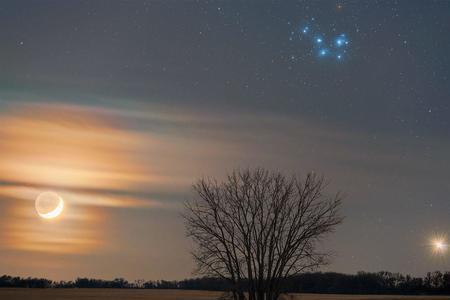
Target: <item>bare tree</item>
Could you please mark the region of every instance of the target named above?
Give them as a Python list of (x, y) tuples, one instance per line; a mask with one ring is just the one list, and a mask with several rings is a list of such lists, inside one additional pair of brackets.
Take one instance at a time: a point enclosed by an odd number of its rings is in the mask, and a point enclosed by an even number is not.
[(289, 277), (327, 263), (328, 254), (318, 251), (317, 242), (333, 230), (342, 220), (339, 211), (341, 200), (339, 193), (332, 196), (324, 195), (325, 183), (323, 178), (309, 173), (303, 181), (294, 176), (287, 177), (280, 173), (259, 169), (252, 170), (248, 169), (243, 171), (234, 171), (223, 183), (211, 178), (201, 179), (193, 186), (198, 197), (186, 202), (186, 211), (184, 215), (188, 235), (197, 244), (193, 256), (197, 264), (197, 273), (209, 276), (215, 276), (228, 280), (232, 286), (232, 295), (235, 300), (243, 300), (247, 294), (249, 300), (276, 300), (281, 293), (284, 281)]

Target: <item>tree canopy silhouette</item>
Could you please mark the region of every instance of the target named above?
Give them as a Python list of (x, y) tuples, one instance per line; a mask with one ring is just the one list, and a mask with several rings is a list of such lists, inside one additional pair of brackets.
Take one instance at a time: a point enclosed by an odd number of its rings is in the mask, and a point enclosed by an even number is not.
[[(332, 272), (322, 273), (304, 273), (287, 278), (283, 288), (283, 292), (292, 293), (357, 294), (392, 294), (425, 295), (450, 295), (450, 270), (443, 273), (439, 271), (428, 272), (424, 278), (384, 271), (376, 273), (360, 272), (356, 274), (345, 274)], [(155, 280), (146, 281), (142, 279), (131, 282), (121, 278), (117, 278), (113, 280), (108, 280), (85, 278), (78, 278), (74, 281), (53, 281), (43, 278), (26, 278), (3, 275), (0, 279), (0, 288), (111, 288), (134, 289), (172, 289), (229, 291), (232, 283), (222, 278), (215, 278), (207, 277), (186, 279), (179, 281)]]
[(338, 211), (342, 200), (339, 193), (329, 196), (325, 192), (325, 180), (311, 173), (302, 180), (295, 176), (288, 177), (278, 172), (272, 172), (259, 168), (234, 171), (222, 183), (212, 178), (204, 178), (195, 183), (193, 188), (198, 196), (187, 202), (185, 215), (187, 235), (192, 238), (196, 245), (193, 256), (197, 264), (197, 272), (204, 275), (220, 277), (229, 281), (232, 287), (232, 295), (235, 300), (245, 299), (245, 292), (250, 300), (278, 299), (287, 278), (315, 268), (327, 263), (327, 254), (318, 250), (317, 244), (319, 240), (332, 231), (343, 220)]

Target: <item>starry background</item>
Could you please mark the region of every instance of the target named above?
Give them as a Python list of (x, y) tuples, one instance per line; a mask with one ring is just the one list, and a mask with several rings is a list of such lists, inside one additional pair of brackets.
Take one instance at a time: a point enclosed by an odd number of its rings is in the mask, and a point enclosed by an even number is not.
[[(59, 268), (27, 265), (37, 254), (0, 245), (0, 269), (7, 273), (69, 279), (78, 276), (145, 278), (182, 278), (190, 275), (192, 267), (188, 252), (190, 245), (185, 239), (179, 214), (181, 201), (190, 195), (189, 183), (203, 175), (223, 176), (234, 167), (261, 166), (301, 174), (313, 170), (328, 177), (331, 190), (342, 190), (347, 195), (343, 211), (347, 220), (324, 246), (336, 251), (333, 262), (327, 269), (343, 272), (390, 270), (420, 275), (435, 269), (449, 270), (450, 261), (430, 256), (426, 245), (432, 234), (450, 232), (450, 155), (450, 1), (139, 1), (1, 1), (0, 11), (0, 112), (4, 117), (24, 105), (32, 111), (43, 104), (58, 107), (80, 107), (89, 111), (113, 111), (114, 125), (130, 133), (140, 133), (150, 140), (165, 139), (160, 151), (157, 144), (133, 154), (149, 166), (149, 173), (166, 175), (164, 184), (142, 185), (138, 189), (143, 200), (149, 195), (161, 202), (171, 204), (170, 208), (104, 208), (110, 228), (115, 228), (116, 243), (123, 245), (120, 255), (102, 245), (83, 255), (58, 254)], [(319, 55), (318, 35), (330, 46), (343, 33), (348, 42), (342, 59), (336, 59), (336, 52)], [(170, 184), (177, 175), (183, 178), (178, 186)], [(312, 30), (309, 36), (301, 35), (306, 25)], [(5, 185), (11, 184), (5, 173), (0, 176)], [(119, 259), (117, 265), (109, 266), (110, 259)], [(10, 200), (0, 201), (3, 206), (12, 205)], [(24, 261), (24, 265), (14, 264), (14, 260)], [(135, 196), (135, 189), (125, 190)]]

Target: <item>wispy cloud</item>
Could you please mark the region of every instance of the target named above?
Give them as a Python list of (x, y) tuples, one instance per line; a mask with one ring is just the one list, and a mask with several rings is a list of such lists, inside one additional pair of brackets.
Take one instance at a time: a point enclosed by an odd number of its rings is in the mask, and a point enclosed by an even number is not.
[[(120, 124), (121, 118), (114, 119), (111, 114), (91, 110), (87, 107), (41, 104), (20, 104), (11, 107), (0, 115), (0, 190), (0, 198), (13, 200), (2, 221), (6, 229), (2, 237), (2, 243), (5, 247), (19, 250), (67, 253), (84, 253), (104, 243), (99, 232), (103, 226), (102, 219), (95, 209), (86, 209), (86, 207), (142, 208), (158, 208), (171, 206), (145, 193), (145, 186), (165, 184), (167, 178), (151, 172), (140, 162), (140, 156), (147, 139), (138, 132), (124, 129)], [(66, 201), (66, 208), (58, 226), (50, 225), (40, 220), (35, 213), (33, 202), (41, 192), (50, 189), (56, 191)]]
[[(167, 249), (172, 249), (173, 255), (186, 263), (190, 261), (187, 242), (183, 239), (183, 228), (178, 215), (181, 208), (180, 201), (192, 196), (189, 188), (195, 179), (202, 176), (222, 177), (233, 168), (259, 166), (281, 170), (286, 173), (304, 173), (314, 171), (324, 174), (331, 179), (333, 188), (341, 189), (349, 196), (346, 202), (352, 204), (346, 233), (355, 221), (364, 224), (370, 221), (366, 211), (379, 211), (381, 203), (394, 203), (397, 197), (410, 197), (419, 208), (425, 190), (444, 186), (448, 174), (446, 152), (450, 147), (442, 141), (404, 139), (387, 135), (375, 137), (357, 129), (349, 131), (304, 118), (294, 118), (275, 114), (232, 112), (149, 105), (142, 102), (119, 107), (118, 101), (111, 100), (114, 105), (102, 106), (99, 101), (88, 104), (63, 104), (39, 99), (32, 102), (9, 102), (0, 106), (0, 201), (0, 205), (6, 207), (1, 215), (0, 250), (37, 254), (43, 259), (52, 259), (49, 255), (72, 256), (96, 253), (101, 257), (117, 257), (116, 248), (143, 258), (149, 250), (157, 258), (167, 254)], [(55, 191), (63, 197), (66, 207), (61, 218), (52, 223), (41, 220), (34, 211), (34, 201), (39, 193), (47, 190)], [(402, 190), (406, 184), (428, 185), (428, 189), (414, 188), (407, 192)], [(420, 155), (436, 145), (443, 151), (433, 151), (433, 158)], [(359, 249), (347, 249), (345, 245), (340, 245), (341, 254), (352, 255)], [(364, 226), (351, 236), (363, 235)], [(170, 273), (179, 274), (174, 265)], [(133, 231), (140, 231), (141, 235), (136, 237)], [(131, 246), (139, 242), (141, 249)], [(341, 269), (352, 271), (344, 264)], [(166, 236), (178, 236), (170, 241)]]

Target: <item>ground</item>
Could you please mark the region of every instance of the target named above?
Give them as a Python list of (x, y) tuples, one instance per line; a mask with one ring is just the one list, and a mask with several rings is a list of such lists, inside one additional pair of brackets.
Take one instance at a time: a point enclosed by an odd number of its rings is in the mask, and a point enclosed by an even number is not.
[[(44, 300), (73, 300), (77, 299), (102, 300), (125, 300), (129, 299), (133, 300), (137, 299), (158, 300), (215, 300), (219, 298), (221, 294), (217, 292), (199, 291), (169, 290), (135, 290), (113, 289), (14, 289), (4, 288), (0, 290), (0, 299), (5, 300)], [(448, 296), (435, 297), (415, 296), (372, 296), (350, 295), (331, 295), (309, 294), (297, 294), (290, 295), (285, 299), (292, 300), (342, 300), (346, 299), (355, 300), (411, 300), (420, 300), (424, 299), (428, 300), (435, 299), (449, 299)]]

